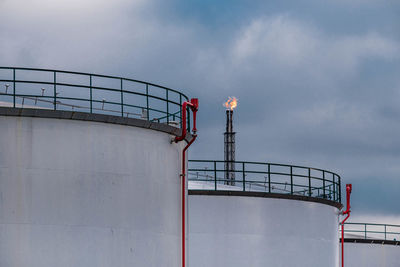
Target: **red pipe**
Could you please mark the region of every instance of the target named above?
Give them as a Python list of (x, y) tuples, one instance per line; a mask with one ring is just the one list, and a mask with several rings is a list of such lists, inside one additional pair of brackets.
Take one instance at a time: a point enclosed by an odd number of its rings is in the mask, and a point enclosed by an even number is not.
[(186, 109), (188, 104), (193, 113), (193, 132), (195, 133), (197, 132), (196, 125), (196, 113), (198, 109), (198, 99), (196, 98), (192, 98), (189, 103), (187, 101), (182, 104), (182, 112), (183, 116), (182, 121), (182, 135), (178, 137), (179, 136), (175, 137), (175, 142), (181, 141), (185, 139), (187, 133), (186, 116)]
[(342, 267), (344, 267), (344, 224), (346, 221), (350, 216), (350, 211), (351, 213), (350, 207), (351, 209), (350, 202), (350, 196), (352, 189), (352, 184), (346, 184), (346, 196), (347, 206), (346, 210), (342, 212), (343, 215), (347, 215), (343, 221), (341, 223), (341, 236), (342, 234), (341, 241), (341, 259)]
[(185, 206), (186, 198), (186, 181), (185, 177), (186, 173), (186, 151), (190, 146), (196, 139), (197, 135), (196, 122), (196, 113), (198, 109), (198, 99), (193, 98), (190, 102), (184, 102), (182, 106), (182, 111), (183, 115), (182, 122), (182, 135), (175, 138), (175, 143), (185, 139), (187, 133), (186, 124), (186, 108), (188, 104), (193, 113), (193, 132), (191, 141), (186, 145), (182, 152), (182, 171), (181, 176), (182, 178), (181, 191), (182, 207), (181, 205), (182, 221), (182, 267), (185, 267), (186, 263), (186, 204)]

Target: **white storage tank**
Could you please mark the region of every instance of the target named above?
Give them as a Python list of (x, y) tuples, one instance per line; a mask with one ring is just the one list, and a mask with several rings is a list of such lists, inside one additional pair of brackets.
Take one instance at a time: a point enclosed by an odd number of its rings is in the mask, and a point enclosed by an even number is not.
[(340, 205), (340, 177), (332, 172), (311, 168), (279, 164), (248, 162), (235, 162), (235, 180), (233, 186), (231, 180), (226, 181), (224, 174), (224, 161), (190, 160), (189, 171), (189, 259), (191, 267), (205, 266), (209, 267), (270, 266), (301, 266), (307, 267), (314, 266), (337, 267), (339, 263), (338, 216)]
[[(7, 73), (2, 73), (3, 82), (9, 84), (8, 92), (0, 95), (4, 103), (11, 103), (11, 107), (0, 107), (0, 267), (27, 267), (150, 266), (181, 266), (181, 192), (180, 175), (182, 150), (187, 142), (171, 143), (171, 139), (181, 132), (178, 128), (169, 126), (167, 122), (180, 120), (180, 101), (185, 101), (186, 97), (180, 94), (172, 101), (175, 91), (136, 81), (136, 87), (127, 88), (130, 80), (96, 75), (25, 69), (6, 69)], [(94, 83), (100, 78), (113, 80), (108, 84)], [(136, 96), (141, 96), (145, 102), (132, 104)], [(163, 106), (152, 103), (154, 96)], [(70, 76), (79, 75), (79, 84)], [(76, 96), (68, 95), (76, 89)], [(40, 80), (41, 84), (28, 81)], [(43, 95), (40, 87), (46, 88)], [(117, 79), (116, 86), (110, 84)], [(163, 93), (156, 95), (156, 89)], [(11, 73), (11, 78), (3, 77)], [(50, 79), (45, 77), (50, 72)]]
[(360, 266), (367, 267), (396, 267), (400, 266), (400, 225), (381, 224), (369, 223), (345, 223), (344, 254), (344, 262), (346, 267), (356, 267)]

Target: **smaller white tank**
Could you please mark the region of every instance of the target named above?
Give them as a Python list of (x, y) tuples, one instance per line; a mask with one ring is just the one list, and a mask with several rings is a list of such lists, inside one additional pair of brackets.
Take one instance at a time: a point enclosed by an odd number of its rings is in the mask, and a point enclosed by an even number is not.
[(345, 223), (344, 262), (346, 267), (400, 267), (400, 225), (379, 224), (365, 223)]
[(277, 267), (295, 266), (300, 267), (337, 267), (339, 263), (338, 215), (340, 206), (340, 177), (332, 172), (302, 167), (278, 164), (245, 162), (235, 162), (235, 182), (228, 185), (224, 179), (224, 161), (189, 161), (189, 261), (190, 267), (241, 267), (245, 266), (258, 267), (272, 266)]

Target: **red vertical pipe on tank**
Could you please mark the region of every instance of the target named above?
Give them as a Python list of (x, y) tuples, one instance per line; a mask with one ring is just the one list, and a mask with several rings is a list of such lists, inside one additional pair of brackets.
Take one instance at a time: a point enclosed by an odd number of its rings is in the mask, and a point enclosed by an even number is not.
[(352, 189), (352, 184), (346, 184), (346, 197), (347, 205), (346, 210), (342, 212), (342, 215), (347, 215), (343, 221), (341, 223), (341, 259), (342, 267), (344, 267), (344, 225), (345, 221), (349, 218), (351, 210), (350, 209), (350, 197)]
[(182, 105), (182, 112), (183, 116), (182, 121), (182, 135), (175, 137), (174, 141), (177, 142), (181, 141), (185, 139), (187, 133), (186, 124), (186, 114), (187, 110), (185, 109), (189, 106), (193, 113), (193, 121), (192, 138), (190, 142), (186, 145), (182, 152), (182, 170), (181, 174), (182, 180), (181, 191), (182, 207), (181, 205), (182, 227), (182, 267), (185, 267), (186, 263), (186, 207), (185, 203), (186, 193), (186, 178), (185, 180), (186, 172), (186, 151), (189, 147), (195, 140), (197, 136), (196, 131), (197, 133), (196, 124), (196, 115), (198, 108), (198, 99), (193, 98), (188, 102), (184, 102)]

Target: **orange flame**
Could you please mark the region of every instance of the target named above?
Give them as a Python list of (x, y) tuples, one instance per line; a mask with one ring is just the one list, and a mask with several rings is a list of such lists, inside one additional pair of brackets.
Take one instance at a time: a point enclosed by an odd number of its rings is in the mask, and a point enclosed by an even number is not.
[(229, 97), (228, 100), (222, 105), (228, 109), (232, 110), (237, 107), (238, 99), (235, 97)]

